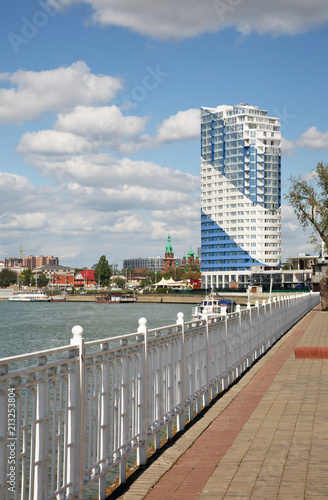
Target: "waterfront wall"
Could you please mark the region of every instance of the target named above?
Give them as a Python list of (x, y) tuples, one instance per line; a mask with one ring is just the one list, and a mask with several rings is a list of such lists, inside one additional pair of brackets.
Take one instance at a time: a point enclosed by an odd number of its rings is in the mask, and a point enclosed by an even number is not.
[[(204, 295), (191, 293), (191, 294), (176, 293), (159, 294), (156, 293), (152, 294), (137, 294), (136, 297), (138, 303), (166, 303), (197, 304), (204, 299)], [(237, 293), (230, 292), (218, 294), (221, 296), (234, 301), (238, 304), (246, 306), (249, 301), (251, 305), (255, 305), (256, 301), (262, 302), (262, 300), (268, 300), (269, 294), (267, 293), (252, 293), (249, 295), (246, 293)], [(93, 302), (97, 295), (67, 295), (67, 301), (74, 302), (78, 302), (82, 301)], [(272, 293), (271, 297), (276, 299), (285, 295), (284, 293)]]
[(164, 433), (169, 440), (175, 428), (179, 431), (218, 395), (237, 379), (265, 352), (304, 315), (321, 301), (319, 293), (309, 293), (275, 299), (243, 310), (239, 306), (234, 314), (210, 317), (205, 320), (184, 321), (183, 314), (179, 313), (175, 324), (148, 331), (146, 318), (140, 318), (137, 331), (128, 335), (85, 342), (81, 325), (74, 327), (70, 345), (0, 360), (0, 499), (31, 498), (38, 500), (57, 497), (61, 499), (95, 497), (105, 500), (107, 487), (111, 485), (117, 474), (121, 483), (125, 483), (127, 465), (136, 461), (138, 465), (146, 464), (149, 448), (159, 449)]

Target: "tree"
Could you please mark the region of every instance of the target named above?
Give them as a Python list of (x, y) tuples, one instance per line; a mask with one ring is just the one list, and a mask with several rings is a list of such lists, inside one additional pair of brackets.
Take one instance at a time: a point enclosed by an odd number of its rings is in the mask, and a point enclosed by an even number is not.
[(100, 257), (100, 258), (94, 272), (95, 279), (98, 284), (99, 282), (101, 286), (108, 286), (110, 281), (111, 273), (111, 269), (109, 265), (105, 255), (104, 255)]
[(38, 288), (41, 288), (47, 286), (49, 282), (49, 280), (45, 274), (40, 274), (42, 275), (38, 275), (37, 280), (37, 284)]
[(114, 279), (113, 277), (112, 283), (113, 283), (119, 288), (124, 289), (126, 285), (126, 279), (125, 279), (121, 277), (115, 277)]
[(297, 176), (290, 176), (289, 180), (292, 184), (286, 197), (287, 200), (293, 208), (303, 230), (310, 225), (313, 230), (311, 242), (318, 242), (318, 236), (328, 248), (328, 163), (319, 162), (316, 168), (312, 173), (312, 181), (302, 179), (301, 175)]
[(6, 288), (9, 286), (17, 283), (17, 273), (9, 268), (4, 268), (0, 273), (0, 287)]
[(20, 274), (20, 281), (22, 285), (29, 286), (31, 283), (33, 278), (33, 274), (31, 269), (24, 269)]
[[(286, 198), (294, 210), (302, 228), (304, 229), (310, 226), (313, 230), (311, 238), (311, 243), (318, 243), (321, 239), (327, 249), (328, 247), (328, 163), (319, 162), (312, 174), (312, 178), (310, 181), (303, 179), (301, 175), (296, 176), (290, 176), (289, 181), (292, 183)], [(322, 302), (322, 309), (327, 310), (327, 299), (328, 295), (327, 280), (321, 283), (320, 290)]]

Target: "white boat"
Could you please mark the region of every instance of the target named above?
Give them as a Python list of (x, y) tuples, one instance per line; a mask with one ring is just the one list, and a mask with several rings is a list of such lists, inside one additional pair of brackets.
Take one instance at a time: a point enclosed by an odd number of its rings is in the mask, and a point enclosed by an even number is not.
[(233, 312), (236, 307), (236, 302), (231, 300), (222, 298), (212, 293), (211, 295), (205, 297), (205, 299), (199, 303), (196, 307), (192, 308), (192, 319), (206, 319), (207, 316), (212, 315), (221, 315), (227, 313)]
[(96, 298), (95, 302), (98, 303), (109, 303), (113, 304), (124, 303), (132, 303), (136, 302), (136, 300), (134, 296), (130, 294), (114, 295), (109, 294), (105, 294)]
[(44, 293), (44, 292), (40, 291), (37, 291), (33, 292), (17, 292), (8, 298), (8, 301), (17, 302), (50, 302), (51, 298)]

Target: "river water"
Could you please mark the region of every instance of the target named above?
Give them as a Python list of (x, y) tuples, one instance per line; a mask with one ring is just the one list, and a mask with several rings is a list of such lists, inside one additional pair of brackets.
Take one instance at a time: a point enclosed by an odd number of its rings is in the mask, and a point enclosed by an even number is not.
[(149, 329), (172, 324), (176, 322), (178, 312), (183, 312), (187, 322), (191, 319), (192, 304), (149, 304), (144, 303), (122, 304), (100, 304), (87, 302), (39, 303), (16, 303), (4, 301), (0, 301), (0, 358), (68, 345), (72, 336), (71, 330), (76, 324), (83, 327), (85, 341), (96, 340), (136, 332), (139, 318), (143, 317), (147, 319)]

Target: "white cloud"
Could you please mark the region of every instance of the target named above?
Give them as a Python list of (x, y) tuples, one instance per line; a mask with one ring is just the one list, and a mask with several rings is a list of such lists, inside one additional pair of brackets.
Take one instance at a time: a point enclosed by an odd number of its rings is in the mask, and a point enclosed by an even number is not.
[[(19, 245), (23, 239), (24, 248), (34, 249), (37, 254), (52, 254), (64, 258), (73, 258), (72, 265), (93, 265), (104, 252), (111, 262), (122, 262), (122, 258), (135, 254), (146, 255), (158, 255), (162, 246), (164, 251), (166, 238), (168, 233), (174, 234), (175, 251), (178, 256), (184, 251), (185, 237), (195, 248), (199, 241), (199, 234), (195, 232), (195, 212), (198, 202), (192, 193), (180, 193), (165, 189), (128, 185), (107, 188), (82, 186), (77, 183), (63, 184), (59, 187), (47, 186), (36, 188), (25, 178), (21, 176), (0, 173), (0, 193), (2, 209), (0, 220), (1, 248), (10, 255), (17, 255)], [(166, 207), (175, 207), (176, 212), (185, 213), (185, 217), (175, 221), (170, 215), (167, 220)], [(147, 249), (144, 242), (154, 241), (153, 246), (147, 243)], [(184, 207), (195, 206), (192, 212)], [(163, 212), (159, 217), (158, 208)]]
[[(2, 250), (16, 255), (22, 236), (25, 248), (34, 249), (39, 254), (52, 254), (73, 259), (72, 265), (93, 265), (101, 254), (107, 254), (111, 262), (121, 262), (123, 258), (135, 254), (146, 255), (159, 254), (169, 232), (174, 236), (176, 255), (182, 255), (187, 242), (195, 247), (199, 244), (200, 233), (195, 229), (199, 224), (199, 177), (143, 161), (134, 161), (128, 158), (118, 159), (102, 153), (86, 155), (29, 153), (24, 161), (43, 174), (58, 181), (56, 185), (33, 186), (25, 177), (11, 174), (0, 174), (0, 193), (2, 212), (0, 219), (1, 240), (6, 241), (6, 248)], [(147, 251), (143, 245), (147, 241)]]
[(190, 109), (185, 111), (180, 111), (166, 119), (163, 122), (158, 128), (158, 133), (156, 139), (161, 143), (177, 141), (200, 138), (200, 109)]
[(156, 127), (157, 131), (155, 135), (143, 134), (148, 121), (148, 117), (124, 116), (118, 106), (104, 106), (100, 107), (88, 106), (78, 106), (67, 114), (60, 113), (54, 124), (54, 130), (46, 130), (24, 134), (17, 148), (18, 153), (26, 154), (42, 154), (46, 155), (63, 154), (80, 154), (96, 152), (100, 150), (108, 150), (120, 154), (133, 154), (143, 149), (157, 148), (166, 143), (200, 138), (200, 110), (192, 109), (180, 111), (166, 119)]
[(291, 157), (295, 155), (295, 149), (293, 141), (288, 140), (283, 137), (282, 136), (281, 142), (282, 156), (287, 157)]
[(296, 142), (297, 145), (303, 147), (308, 148), (313, 150), (322, 149), (328, 149), (328, 131), (322, 132), (318, 131), (316, 126), (311, 127), (298, 138)]
[(152, 189), (168, 189), (173, 191), (186, 192), (198, 192), (200, 184), (199, 177), (179, 170), (165, 167), (149, 162), (132, 160), (128, 158), (118, 159), (106, 154), (74, 155), (58, 155), (26, 154), (24, 156), (25, 162), (33, 167), (36, 171), (40, 172), (46, 177), (58, 180), (61, 182), (72, 182), (88, 187), (112, 187), (125, 185), (142, 186)]
[[(12, 74), (6, 73), (0, 74), (0, 81), (4, 85), (0, 90), (0, 124), (16, 123), (20, 124), (27, 120), (37, 120), (47, 111), (68, 111), (73, 109), (78, 105), (88, 105), (108, 103), (114, 98), (118, 90), (122, 88), (122, 82), (117, 78), (106, 75), (93, 75), (85, 62), (78, 61), (67, 67), (61, 67), (57, 69), (37, 72), (33, 71), (19, 70)], [(6, 87), (11, 84), (11, 88)]]
[(48, 155), (58, 154), (62, 155), (83, 153), (90, 150), (91, 145), (87, 138), (74, 135), (70, 133), (53, 130), (43, 130), (38, 132), (28, 132), (24, 134), (17, 148), (17, 152), (22, 153), (29, 153)]
[(302, 175), (302, 179), (307, 182), (311, 182), (314, 181), (317, 176), (317, 174), (316, 170), (313, 170), (309, 172)]
[(117, 106), (90, 107), (82, 106), (78, 106), (71, 113), (65, 114), (59, 114), (58, 118), (54, 125), (55, 130), (72, 133), (88, 137), (97, 141), (110, 142), (112, 137), (121, 139), (124, 138), (130, 138), (144, 131), (147, 120), (145, 117), (129, 116), (124, 116), (121, 111)]
[[(229, 27), (233, 27), (243, 34), (247, 34), (253, 32), (277, 35), (302, 33), (328, 23), (328, 8), (326, 0), (278, 0), (266, 2), (262, 0), (202, 0), (168, 0), (164, 2), (155, 2), (151, 0), (83, 0), (83, 3), (89, 3), (94, 9), (92, 18), (93, 22), (104, 25), (125, 27), (142, 34), (158, 39), (181, 39), (191, 37), (206, 32), (212, 32)], [(65, 0), (65, 5), (76, 3), (82, 3), (82, 0)]]

